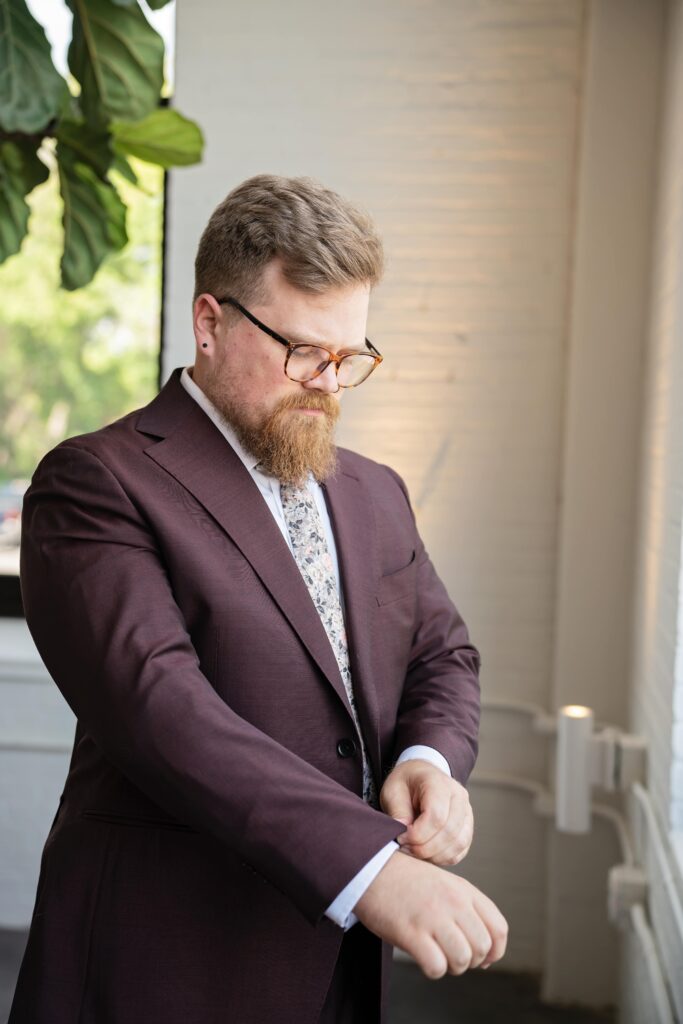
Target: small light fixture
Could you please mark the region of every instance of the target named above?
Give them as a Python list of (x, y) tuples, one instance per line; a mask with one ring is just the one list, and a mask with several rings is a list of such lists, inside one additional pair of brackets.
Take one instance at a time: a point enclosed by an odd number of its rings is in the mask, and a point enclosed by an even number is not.
[(594, 732), (594, 711), (589, 707), (578, 705), (564, 705), (557, 712), (556, 787), (555, 821), (558, 831), (573, 833), (588, 833), (591, 826), (591, 790), (594, 785), (610, 792), (627, 792), (635, 781), (645, 784), (647, 769), (647, 744), (643, 737), (626, 733), (613, 726), (602, 727), (598, 732)]
[(561, 831), (575, 833), (586, 833), (591, 829), (591, 796), (592, 774), (591, 740), (594, 726), (594, 714), (591, 708), (579, 705), (565, 705), (558, 710), (558, 720), (556, 778), (556, 826)]

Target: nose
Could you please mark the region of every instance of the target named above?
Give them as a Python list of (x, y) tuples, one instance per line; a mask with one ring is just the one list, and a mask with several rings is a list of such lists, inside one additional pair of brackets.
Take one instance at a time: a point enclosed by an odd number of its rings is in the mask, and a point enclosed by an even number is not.
[(321, 374), (309, 381), (304, 382), (303, 386), (307, 388), (321, 391), (325, 393), (335, 393), (340, 390), (337, 379), (335, 363), (331, 362)]

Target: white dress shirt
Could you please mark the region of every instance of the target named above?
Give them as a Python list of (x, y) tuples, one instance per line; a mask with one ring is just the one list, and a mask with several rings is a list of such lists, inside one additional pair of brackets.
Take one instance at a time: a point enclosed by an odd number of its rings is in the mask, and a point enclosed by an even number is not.
[[(279, 482), (275, 477), (257, 469), (257, 459), (243, 448), (230, 424), (226, 422), (210, 400), (194, 381), (188, 370), (192, 368), (185, 366), (179, 379), (187, 391), (219, 429), (241, 460), (256, 484), (293, 554), (293, 548), (282, 508)], [(326, 910), (325, 914), (345, 930), (359, 921), (352, 909), (392, 854), (400, 848), (396, 840), (391, 840), (375, 854), (344, 888)], [(311, 474), (307, 482), (307, 486), (315, 501), (320, 515), (334, 569), (341, 606), (344, 607), (335, 541), (322, 489)], [(427, 760), (440, 768), (450, 776), (451, 772), (446, 758), (432, 747), (424, 745), (413, 745), (403, 750), (396, 763), (415, 758)]]

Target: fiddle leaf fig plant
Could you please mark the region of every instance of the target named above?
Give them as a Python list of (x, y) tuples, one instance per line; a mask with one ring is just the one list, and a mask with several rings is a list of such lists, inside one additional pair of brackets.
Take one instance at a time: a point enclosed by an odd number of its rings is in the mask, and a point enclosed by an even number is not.
[[(71, 42), (68, 51), (69, 79), (63, 78), (53, 65), (50, 47), (44, 31), (23, 0), (0, 0), (0, 263), (18, 252), (29, 228), (28, 194), (48, 177), (49, 167), (56, 164), (62, 200), (63, 251), (60, 265), (62, 286), (72, 291), (89, 283), (106, 256), (126, 246), (126, 207), (114, 184), (117, 172), (135, 184), (136, 176), (127, 159), (128, 155), (165, 168), (190, 165), (202, 160), (203, 136), (199, 126), (162, 102), (164, 41), (148, 21), (138, 0), (64, 0), (73, 15)], [(169, 0), (146, 0), (151, 9), (162, 8)]]

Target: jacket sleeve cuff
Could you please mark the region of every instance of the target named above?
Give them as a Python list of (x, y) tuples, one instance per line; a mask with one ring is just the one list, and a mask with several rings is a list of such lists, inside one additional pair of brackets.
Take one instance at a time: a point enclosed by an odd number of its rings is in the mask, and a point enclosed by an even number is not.
[(375, 854), (344, 888), (326, 910), (325, 914), (346, 931), (359, 920), (352, 909), (372, 882), (393, 853), (399, 849), (399, 845), (396, 841), (391, 840)]

